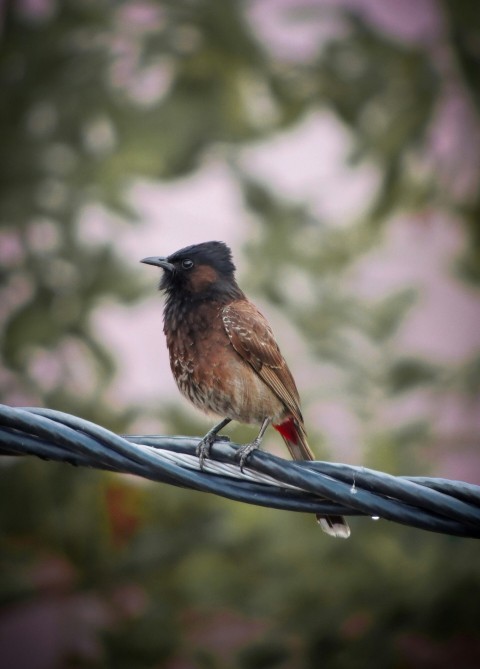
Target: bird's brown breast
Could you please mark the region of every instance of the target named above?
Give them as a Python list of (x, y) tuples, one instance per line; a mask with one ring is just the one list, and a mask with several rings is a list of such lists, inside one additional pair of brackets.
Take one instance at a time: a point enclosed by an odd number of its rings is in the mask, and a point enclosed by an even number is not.
[(223, 304), (207, 302), (196, 305), (173, 318), (165, 319), (165, 328), (172, 372), (180, 390), (196, 407), (207, 413), (211, 413), (247, 423), (260, 424), (267, 416), (278, 421), (285, 413), (285, 406), (259, 376), (252, 366), (235, 351), (227, 334), (222, 318)]

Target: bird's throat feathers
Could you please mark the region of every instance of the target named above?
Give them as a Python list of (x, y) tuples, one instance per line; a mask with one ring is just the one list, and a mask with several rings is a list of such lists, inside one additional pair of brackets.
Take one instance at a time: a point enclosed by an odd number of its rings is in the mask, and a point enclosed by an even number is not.
[(160, 284), (160, 289), (166, 291), (166, 301), (164, 311), (165, 324), (177, 328), (182, 322), (192, 317), (193, 313), (203, 306), (209, 304), (226, 305), (235, 300), (244, 299), (245, 296), (234, 280), (227, 280), (222, 277), (218, 277), (213, 281), (207, 281), (209, 272), (205, 272), (205, 274), (199, 273), (198, 282), (195, 278), (195, 286), (181, 286), (171, 283), (167, 286)]

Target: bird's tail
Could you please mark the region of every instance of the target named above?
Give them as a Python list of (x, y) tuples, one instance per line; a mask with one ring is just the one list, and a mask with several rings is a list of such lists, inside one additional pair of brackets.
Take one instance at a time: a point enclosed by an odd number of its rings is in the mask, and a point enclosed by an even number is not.
[[(292, 416), (283, 422), (273, 426), (282, 436), (293, 459), (298, 460), (314, 460), (315, 457), (307, 442), (305, 432), (303, 428)], [(332, 536), (339, 538), (348, 538), (350, 535), (350, 529), (345, 519), (341, 516), (323, 516), (316, 514), (317, 520), (323, 531)]]

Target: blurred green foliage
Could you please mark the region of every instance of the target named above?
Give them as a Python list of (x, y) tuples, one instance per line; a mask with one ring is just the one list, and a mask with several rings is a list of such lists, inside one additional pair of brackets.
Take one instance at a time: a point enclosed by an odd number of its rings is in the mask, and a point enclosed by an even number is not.
[[(478, 133), (478, 51), (480, 15), (473, 0), (438, 2), (446, 28), (440, 46), (451, 55), (451, 68), (442, 69), (436, 48), (409, 44), (380, 33), (362, 16), (334, 11), (342, 27), (312, 59), (285, 62), (261, 44), (250, 27), (245, 4), (235, 0), (121, 2), (66, 0), (60, 3), (5, 3), (0, 61), (2, 158), (0, 162), (1, 356), (0, 394), (3, 402), (40, 404), (69, 411), (123, 432), (144, 409), (132, 406), (119, 411), (105, 399), (116, 367), (107, 346), (94, 332), (90, 316), (102, 300), (133, 301), (142, 293), (137, 275), (119, 258), (111, 238), (97, 238), (85, 223), (85, 210), (97, 206), (111, 232), (137, 223), (128, 190), (135, 177), (172, 180), (197, 169), (209, 150), (221, 151), (255, 220), (256, 233), (247, 245), (250, 289), (277, 305), (295, 321), (312, 354), (342, 375), (338, 391), (365, 422), (365, 463), (391, 472), (416, 473), (419, 445), (427, 445), (431, 426), (419, 421), (394, 430), (372, 419), (382, 399), (423, 389), (475, 398), (480, 388), (479, 357), (454, 368), (398, 355), (392, 342), (416, 296), (409, 288), (368, 303), (348, 289), (349, 272), (378, 242), (391, 216), (400, 211), (436, 206), (456, 217), (471, 241), (457, 264), (458, 273), (474, 287), (480, 280), (478, 217), (480, 170), (473, 175), (475, 187), (460, 198), (426, 158), (431, 124), (441, 100), (454, 85), (469, 100)], [(480, 565), (476, 543), (357, 519), (348, 544), (320, 537), (311, 518), (237, 505), (224, 500), (49, 463), (10, 461), (0, 468), (0, 654), (8, 667), (136, 667), (341, 668), (369, 667), (475, 668), (480, 665), (479, 615)], [(378, 165), (381, 183), (369, 210), (348, 226), (334, 227), (314, 217), (306, 205), (287, 200), (246, 172), (238, 153), (244, 145), (294, 125), (316, 109), (330, 109), (353, 135), (352, 163), (366, 159)], [(173, 432), (201, 431), (178, 407), (163, 409)], [(311, 296), (303, 302), (290, 293), (285, 276), (307, 280)], [(160, 73), (158, 94), (142, 98), (141, 81), (152, 70)], [(36, 367), (55, 363), (58, 372), (49, 384)], [(88, 384), (78, 382), (75, 368), (88, 369)]]
[[(324, 540), (311, 517), (248, 507), (194, 493), (152, 486), (138, 487), (95, 472), (84, 474), (66, 466), (34, 462), (28, 467), (11, 467), (0, 489), (0, 521), (4, 540), (0, 563), (0, 595), (4, 616), (28, 616), (41, 627), (34, 604), (43, 603), (62, 615), (61, 631), (75, 630), (60, 647), (54, 647), (56, 666), (155, 667), (185, 666), (200, 667), (363, 667), (371, 662), (380, 667), (476, 667), (479, 659), (478, 618), (479, 579), (478, 550), (474, 541), (449, 538), (362, 520), (352, 520), (353, 535), (348, 544)], [(20, 638), (11, 639), (13, 649), (23, 642)]]

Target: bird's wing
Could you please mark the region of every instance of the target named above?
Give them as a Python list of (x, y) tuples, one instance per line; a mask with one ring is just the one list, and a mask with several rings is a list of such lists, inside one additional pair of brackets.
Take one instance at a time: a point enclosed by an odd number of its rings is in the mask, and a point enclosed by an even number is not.
[(266, 384), (286, 406), (300, 425), (304, 424), (300, 409), (298, 392), (292, 375), (280, 351), (270, 327), (265, 318), (252, 303), (246, 300), (238, 300), (224, 307), (222, 311), (222, 317), (225, 329), (233, 347), (242, 358), (252, 366)]

